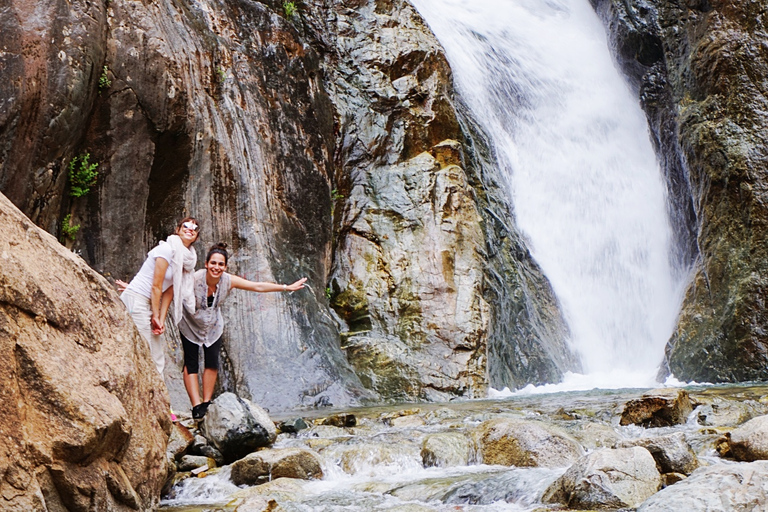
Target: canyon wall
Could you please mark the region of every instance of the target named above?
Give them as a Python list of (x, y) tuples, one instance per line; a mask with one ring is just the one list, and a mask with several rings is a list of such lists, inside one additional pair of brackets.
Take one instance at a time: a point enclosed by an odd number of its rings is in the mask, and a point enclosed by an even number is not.
[(668, 345), (659, 378), (673, 373), (678, 379), (714, 382), (768, 379), (768, 337), (766, 331), (765, 293), (768, 286), (768, 209), (766, 205), (767, 132), (768, 80), (768, 52), (765, 13), (768, 3), (761, 1), (704, 0), (683, 2), (635, 0), (631, 2), (600, 0), (593, 2), (609, 28), (620, 66), (625, 70), (638, 91), (667, 172), (672, 208), (679, 239), (678, 266), (691, 274), (677, 325)]
[[(0, 189), (35, 223), (45, 228), (107, 277), (128, 279), (136, 272), (149, 249), (170, 233), (177, 218), (191, 214), (202, 220), (201, 240), (195, 244), (201, 261), (208, 245), (223, 239), (234, 250), (229, 271), (253, 280), (289, 282), (307, 275), (310, 288), (291, 294), (252, 294), (236, 290), (224, 308), (226, 325), (221, 385), (274, 409), (319, 405), (343, 405), (383, 399), (443, 399), (484, 394), (489, 383), (497, 388), (555, 381), (579, 364), (565, 346), (567, 331), (548, 284), (515, 231), (510, 205), (497, 186), (492, 151), (454, 97), (450, 70), (439, 44), (410, 4), (403, 1), (306, 1), (290, 16), (281, 3), (244, 0), (64, 2), (51, 0), (33, 5), (16, 0), (0, 13), (3, 80), (0, 86)], [(81, 171), (85, 154), (99, 175), (88, 194), (72, 195), (70, 165)], [(167, 376), (174, 404), (186, 401), (179, 383), (179, 344), (172, 335)]]

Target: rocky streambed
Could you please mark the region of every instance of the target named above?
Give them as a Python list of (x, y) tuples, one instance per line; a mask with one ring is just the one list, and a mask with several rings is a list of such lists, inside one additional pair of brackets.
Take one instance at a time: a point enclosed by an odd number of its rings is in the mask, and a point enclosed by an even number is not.
[(161, 508), (167, 511), (299, 511), (396, 510), (400, 511), (485, 510), (492, 511), (589, 510), (634, 510), (646, 512), (661, 510), (759, 510), (768, 500), (768, 387), (762, 384), (658, 390), (600, 390), (442, 403), (375, 407), (341, 411), (314, 411), (273, 419), (278, 430), (262, 429), (263, 447), (230, 464), (233, 455), (222, 456), (209, 432), (227, 414), (215, 410), (199, 427), (183, 419), (177, 431), (190, 424), (188, 440), (171, 444), (169, 456), (180, 470), (166, 490)]

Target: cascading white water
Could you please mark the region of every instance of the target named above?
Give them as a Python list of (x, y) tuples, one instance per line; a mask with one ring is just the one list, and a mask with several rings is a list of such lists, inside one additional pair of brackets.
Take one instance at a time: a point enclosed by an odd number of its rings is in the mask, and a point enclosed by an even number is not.
[(644, 116), (637, 101), (612, 61), (603, 27), (586, 0), (412, 0), (446, 50), (459, 94), (491, 139), (511, 195), (516, 221), (560, 302), (571, 331), (571, 345), (581, 356), (586, 376), (569, 375), (561, 389), (651, 386), (680, 305), (679, 283), (675, 282), (670, 256), (672, 233), (666, 207), (665, 189)]

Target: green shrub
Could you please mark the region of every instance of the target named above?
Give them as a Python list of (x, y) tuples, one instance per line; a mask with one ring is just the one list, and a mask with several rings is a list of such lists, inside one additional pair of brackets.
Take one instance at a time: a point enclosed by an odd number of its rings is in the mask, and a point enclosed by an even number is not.
[(112, 83), (108, 77), (108, 68), (105, 64), (102, 73), (99, 79), (99, 84), (98, 86), (100, 91), (106, 89), (110, 87)]
[(99, 164), (97, 163), (89, 164), (90, 154), (86, 153), (72, 159), (69, 164), (70, 195), (76, 198), (81, 197), (89, 193), (91, 187), (95, 185), (98, 174), (95, 170)]
[(286, 18), (293, 18), (297, 11), (297, 8), (295, 2), (291, 1), (286, 1), (283, 3), (283, 7), (285, 14)]
[(61, 231), (62, 235), (67, 237), (71, 240), (74, 241), (77, 233), (80, 228), (80, 224), (74, 225), (71, 224), (71, 214), (67, 214), (62, 221), (61, 226)]
[(218, 80), (219, 78), (220, 83), (222, 83), (226, 82), (227, 76), (226, 72), (222, 67), (218, 67), (217, 70)]

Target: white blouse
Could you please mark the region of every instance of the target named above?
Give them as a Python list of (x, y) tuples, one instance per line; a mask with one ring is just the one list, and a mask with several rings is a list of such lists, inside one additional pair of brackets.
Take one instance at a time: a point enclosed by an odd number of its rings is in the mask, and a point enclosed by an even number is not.
[(231, 289), (231, 283), (230, 274), (223, 272), (214, 294), (212, 305), (208, 307), (208, 298), (207, 294), (208, 288), (206, 281), (206, 269), (199, 269), (194, 276), (195, 312), (193, 316), (184, 309), (182, 318), (178, 325), (180, 332), (189, 340), (199, 345), (209, 346), (216, 342), (223, 333), (223, 318), (219, 306), (227, 297)]

